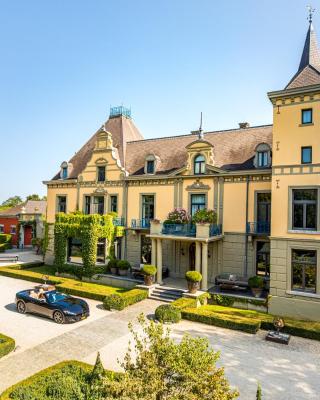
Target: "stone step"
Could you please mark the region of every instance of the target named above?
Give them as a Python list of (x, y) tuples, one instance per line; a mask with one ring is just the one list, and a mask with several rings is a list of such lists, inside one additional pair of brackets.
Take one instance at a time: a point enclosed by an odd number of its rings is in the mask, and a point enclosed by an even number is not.
[(153, 291), (151, 295), (156, 296), (162, 298), (170, 299), (172, 300), (176, 300), (180, 298), (182, 296), (173, 295), (169, 293), (161, 292), (159, 292)]
[(157, 294), (163, 294), (178, 298), (182, 297), (182, 292), (171, 290), (165, 290), (157, 288), (155, 288), (152, 292), (152, 293)]
[(176, 299), (171, 299), (160, 296), (155, 295), (151, 294), (149, 297), (149, 299), (151, 299), (164, 302), (169, 303), (173, 302)]

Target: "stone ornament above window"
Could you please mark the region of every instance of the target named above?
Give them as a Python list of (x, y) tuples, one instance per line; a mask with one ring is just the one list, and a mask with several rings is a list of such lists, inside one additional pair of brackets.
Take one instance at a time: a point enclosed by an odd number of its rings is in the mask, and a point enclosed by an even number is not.
[(197, 140), (186, 146), (187, 152), (187, 166), (188, 174), (193, 175), (194, 173), (194, 164), (195, 158), (199, 156), (203, 156), (205, 160), (205, 164), (208, 165), (214, 166), (215, 162), (214, 161), (214, 149), (211, 143), (208, 142), (204, 140)]
[(270, 146), (266, 143), (261, 143), (256, 146), (255, 150), (255, 154), (253, 162), (255, 168), (270, 168), (272, 159), (271, 158), (271, 150)]
[(198, 179), (193, 183), (193, 184), (186, 187), (186, 190), (190, 191), (195, 190), (210, 190), (210, 186), (208, 185), (206, 185)]

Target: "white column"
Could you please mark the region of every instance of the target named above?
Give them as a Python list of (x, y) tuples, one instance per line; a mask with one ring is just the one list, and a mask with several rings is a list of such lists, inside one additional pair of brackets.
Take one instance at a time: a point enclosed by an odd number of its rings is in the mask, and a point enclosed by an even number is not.
[(195, 270), (199, 272), (200, 272), (201, 266), (201, 242), (197, 242), (199, 241), (195, 242), (196, 247), (195, 252)]
[(202, 276), (201, 289), (205, 291), (207, 290), (208, 282), (208, 244), (206, 243), (202, 243)]
[(157, 282), (158, 284), (162, 284), (162, 241), (161, 239), (157, 239)]
[(152, 244), (151, 251), (151, 263), (152, 265), (156, 266), (156, 260), (157, 256), (156, 258), (157, 250), (157, 240), (154, 238), (151, 239)]

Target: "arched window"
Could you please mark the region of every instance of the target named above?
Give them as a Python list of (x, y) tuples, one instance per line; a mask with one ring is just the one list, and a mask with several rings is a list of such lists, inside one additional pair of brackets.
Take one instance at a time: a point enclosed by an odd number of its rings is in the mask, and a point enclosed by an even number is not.
[(205, 157), (202, 155), (197, 155), (194, 159), (194, 174), (204, 174), (205, 172)]
[(270, 168), (271, 164), (271, 150), (269, 145), (265, 143), (260, 143), (256, 148), (255, 150), (254, 165), (256, 168)]

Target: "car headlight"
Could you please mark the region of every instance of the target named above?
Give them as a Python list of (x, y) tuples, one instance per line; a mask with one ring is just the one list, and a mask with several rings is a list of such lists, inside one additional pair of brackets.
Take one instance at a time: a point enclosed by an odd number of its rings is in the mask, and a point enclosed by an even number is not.
[(68, 310), (65, 310), (63, 311), (65, 315), (74, 316), (77, 314)]

